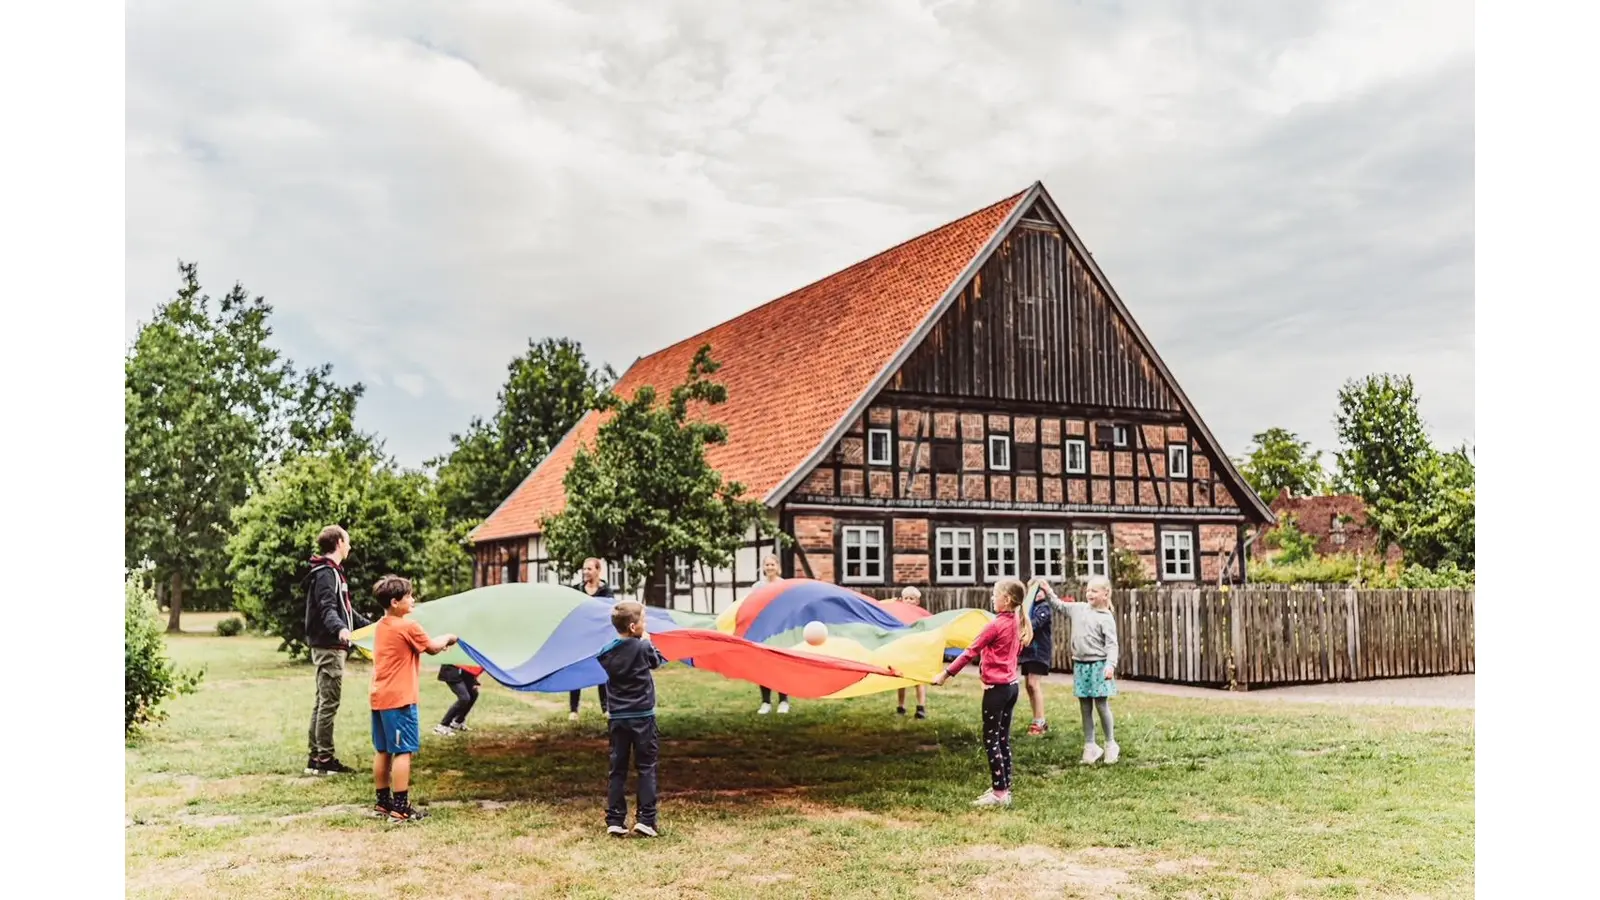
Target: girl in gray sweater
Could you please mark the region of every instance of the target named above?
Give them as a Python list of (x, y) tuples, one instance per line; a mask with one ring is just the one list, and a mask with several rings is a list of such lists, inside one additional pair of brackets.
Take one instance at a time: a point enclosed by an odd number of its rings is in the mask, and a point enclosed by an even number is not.
[[(1111, 583), (1103, 576), (1094, 576), (1087, 580), (1084, 593), (1087, 603), (1061, 601), (1047, 583), (1039, 582), (1053, 606), (1067, 614), (1071, 623), (1074, 688), (1080, 704), (1085, 743), (1082, 763), (1091, 765), (1103, 758), (1108, 765), (1117, 762), (1121, 751), (1115, 740), (1113, 719), (1108, 699), (1116, 694), (1115, 671), (1118, 659), (1117, 623), (1110, 609)], [(1095, 743), (1094, 717), (1098, 710), (1106, 741), (1104, 750)]]

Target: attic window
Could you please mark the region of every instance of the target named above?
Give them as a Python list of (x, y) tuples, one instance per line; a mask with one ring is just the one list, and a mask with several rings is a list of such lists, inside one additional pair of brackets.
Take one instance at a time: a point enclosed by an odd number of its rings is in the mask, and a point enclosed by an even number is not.
[(1168, 446), (1168, 460), (1169, 476), (1179, 478), (1189, 477), (1189, 454), (1188, 447), (1180, 444)]
[(873, 465), (891, 465), (892, 432), (888, 429), (871, 429), (868, 433), (868, 464)]
[(1113, 426), (1113, 443), (1115, 447), (1121, 448), (1129, 446), (1129, 435), (1128, 426), (1119, 424)]
[(1004, 435), (991, 435), (988, 440), (989, 468), (996, 470), (1007, 470), (1011, 469), (1010, 438)]

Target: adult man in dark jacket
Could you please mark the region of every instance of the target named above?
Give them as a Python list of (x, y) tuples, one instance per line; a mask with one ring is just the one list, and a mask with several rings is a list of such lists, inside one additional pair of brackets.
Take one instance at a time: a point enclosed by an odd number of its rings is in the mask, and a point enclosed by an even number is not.
[(322, 530), (317, 539), (319, 554), (310, 559), (311, 568), (301, 584), (306, 594), (305, 636), (316, 675), (316, 697), (308, 736), (309, 750), (305, 775), (345, 774), (355, 771), (335, 758), (334, 725), (341, 698), (345, 661), (349, 650), (351, 631), (372, 624), (353, 608), (342, 563), (351, 550), (349, 536), (341, 526), (333, 525)]

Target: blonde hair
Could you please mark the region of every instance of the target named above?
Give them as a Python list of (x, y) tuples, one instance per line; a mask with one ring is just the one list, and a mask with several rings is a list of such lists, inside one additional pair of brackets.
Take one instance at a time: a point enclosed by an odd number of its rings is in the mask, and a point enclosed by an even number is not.
[(643, 620), (645, 615), (644, 605), (634, 600), (621, 600), (614, 605), (611, 615), (611, 621), (616, 631), (621, 635), (626, 635), (630, 633), (632, 625)]
[(1027, 603), (1028, 593), (1022, 581), (1012, 578), (1000, 580), (996, 585), (996, 593), (1009, 601), (1010, 607), (1016, 614), (1019, 642), (1019, 647), (1031, 644), (1033, 640), (1033, 630), (1031, 620), (1031, 604)]
[(914, 586), (906, 586), (901, 593), (901, 599), (909, 601), (920, 601), (921, 597), (921, 593), (919, 589)]
[(1109, 579), (1102, 575), (1094, 575), (1087, 579), (1084, 586), (1085, 599), (1093, 605), (1093, 597), (1103, 597), (1107, 608), (1109, 608), (1112, 585)]

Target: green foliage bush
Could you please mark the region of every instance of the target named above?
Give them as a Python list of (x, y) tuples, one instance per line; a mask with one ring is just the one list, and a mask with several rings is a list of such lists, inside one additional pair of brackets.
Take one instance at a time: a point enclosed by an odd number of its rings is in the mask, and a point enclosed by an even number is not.
[(1295, 517), (1291, 515), (1285, 515), (1280, 526), (1271, 533), (1274, 538), (1274, 542), (1281, 551), (1274, 561), (1280, 565), (1292, 565), (1310, 562), (1316, 555), (1317, 538), (1300, 530)]
[(160, 707), (167, 699), (180, 694), (191, 693), (197, 689), (203, 673), (177, 671), (167, 654), (154, 594), (141, 573), (129, 573), (125, 583), (125, 735), (131, 736), (146, 726), (160, 721), (166, 716)]
[(1148, 586), (1153, 583), (1145, 569), (1139, 555), (1126, 548), (1116, 548), (1111, 555), (1111, 571), (1110, 576), (1113, 586), (1119, 589), (1135, 589)]
[(219, 621), (216, 627), (216, 633), (220, 636), (227, 637), (239, 635), (244, 630), (244, 624), (242, 619), (235, 617), (232, 617)]

